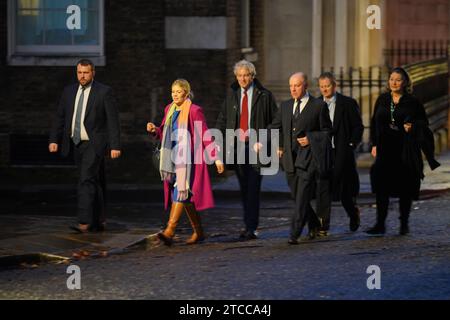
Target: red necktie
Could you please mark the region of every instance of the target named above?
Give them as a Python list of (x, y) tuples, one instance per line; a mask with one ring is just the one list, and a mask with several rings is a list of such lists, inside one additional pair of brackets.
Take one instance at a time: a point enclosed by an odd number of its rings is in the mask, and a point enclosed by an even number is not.
[(244, 96), (242, 102), (242, 106), (240, 120), (240, 129), (243, 130), (243, 135), (242, 133), (239, 140), (244, 141), (248, 140), (247, 132), (248, 128), (248, 116), (249, 118), (248, 111), (248, 100), (247, 89), (244, 89)]

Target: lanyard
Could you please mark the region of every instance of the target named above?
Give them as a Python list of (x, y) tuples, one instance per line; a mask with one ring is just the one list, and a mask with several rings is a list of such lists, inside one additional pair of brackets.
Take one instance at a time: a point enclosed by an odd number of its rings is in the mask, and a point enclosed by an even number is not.
[(394, 116), (395, 106), (393, 100), (391, 100), (390, 108), (391, 122), (393, 125), (395, 122)]

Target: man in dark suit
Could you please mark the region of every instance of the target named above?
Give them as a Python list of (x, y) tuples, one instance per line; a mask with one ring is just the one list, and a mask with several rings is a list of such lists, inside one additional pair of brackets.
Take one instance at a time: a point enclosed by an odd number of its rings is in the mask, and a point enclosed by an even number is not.
[(78, 225), (70, 227), (81, 233), (91, 231), (103, 231), (105, 226), (105, 200), (104, 160), (107, 149), (111, 149), (110, 154), (112, 159), (120, 158), (120, 127), (117, 107), (111, 88), (94, 80), (95, 70), (93, 63), (87, 59), (82, 59), (76, 64), (78, 83), (66, 87), (61, 97), (49, 140), (49, 151), (53, 153), (60, 151), (63, 156), (67, 156), (72, 148), (79, 171), (78, 194)]
[[(335, 202), (340, 200), (350, 219), (349, 227), (351, 231), (356, 231), (360, 225), (360, 211), (356, 204), (356, 198), (359, 193), (359, 177), (356, 166), (355, 155), (355, 149), (361, 142), (364, 129), (358, 104), (355, 100), (336, 92), (336, 79), (332, 73), (326, 72), (319, 77), (319, 87), (322, 94), (321, 98), (327, 103), (329, 110), (330, 118), (333, 124), (332, 134), (333, 134), (332, 142), (334, 159), (334, 166), (332, 178), (332, 197)], [(328, 216), (320, 233), (326, 235), (328, 231), (330, 222), (330, 216)]]
[[(307, 76), (300, 72), (292, 75), (289, 82), (292, 99), (283, 102), (270, 128), (275, 129), (281, 129), (280, 147), (279, 152), (292, 196), (295, 200), (295, 208), (292, 218), (291, 223), (289, 244), (298, 244), (298, 240), (307, 221), (317, 220), (321, 223), (323, 217), (327, 215), (331, 207), (331, 202), (329, 190), (329, 181), (326, 175), (327, 168), (322, 168), (321, 162), (325, 159), (323, 155), (316, 157), (313, 149), (322, 150), (322, 140), (325, 145), (330, 142), (330, 136), (331, 124), (326, 103), (309, 95), (307, 91)], [(315, 195), (316, 201), (316, 210), (312, 209), (311, 202)], [(328, 162), (327, 166), (332, 165)]]
[(257, 155), (262, 149), (270, 146), (270, 141), (260, 141), (258, 134), (260, 129), (266, 129), (273, 119), (277, 110), (275, 99), (271, 92), (262, 86), (260, 82), (255, 78), (256, 72), (254, 65), (246, 60), (241, 60), (235, 64), (234, 69), (236, 80), (231, 86), (231, 90), (227, 94), (218, 117), (216, 127), (229, 135), (225, 147), (226, 156), (225, 163), (229, 165), (233, 164), (240, 186), (244, 211), (245, 230), (240, 231), (240, 240), (249, 240), (257, 238), (256, 230), (259, 223), (260, 194), (262, 178), (261, 172), (262, 164)]

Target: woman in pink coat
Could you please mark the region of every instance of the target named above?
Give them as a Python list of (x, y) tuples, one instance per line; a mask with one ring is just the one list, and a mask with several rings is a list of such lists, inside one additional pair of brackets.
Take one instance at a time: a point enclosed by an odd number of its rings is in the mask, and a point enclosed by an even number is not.
[(166, 229), (157, 236), (167, 245), (171, 245), (177, 224), (183, 212), (186, 212), (194, 231), (187, 244), (195, 244), (204, 239), (200, 216), (197, 212), (213, 207), (214, 203), (211, 185), (206, 163), (205, 154), (215, 163), (219, 174), (224, 171), (224, 165), (217, 157), (217, 149), (208, 131), (202, 108), (190, 102), (192, 96), (189, 82), (183, 79), (177, 79), (172, 85), (172, 95), (173, 101), (165, 109), (165, 115), (159, 128), (152, 123), (147, 123), (147, 131), (154, 135), (161, 140), (160, 161), (159, 170), (164, 183), (165, 209), (171, 204), (170, 216)]

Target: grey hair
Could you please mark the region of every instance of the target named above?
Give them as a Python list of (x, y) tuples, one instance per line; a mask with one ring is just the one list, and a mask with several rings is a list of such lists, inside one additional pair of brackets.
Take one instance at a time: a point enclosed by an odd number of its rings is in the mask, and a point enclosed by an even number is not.
[(237, 75), (237, 71), (242, 68), (246, 68), (252, 76), (254, 78), (256, 75), (256, 69), (253, 63), (250, 62), (244, 59), (236, 63), (233, 70), (235, 75)]

